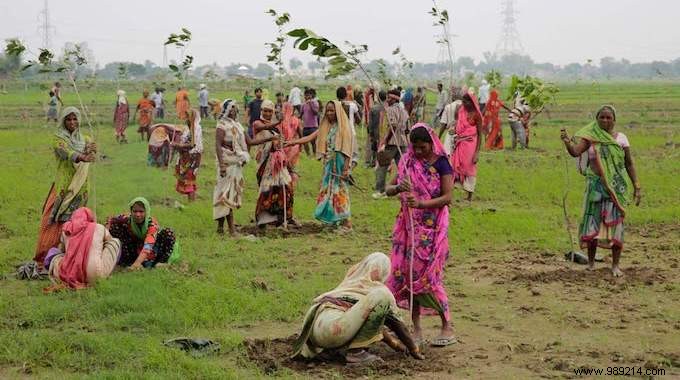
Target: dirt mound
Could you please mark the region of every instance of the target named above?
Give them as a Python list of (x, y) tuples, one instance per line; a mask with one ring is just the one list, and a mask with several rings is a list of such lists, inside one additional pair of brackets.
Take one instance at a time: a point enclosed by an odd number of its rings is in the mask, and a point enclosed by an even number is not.
[(241, 226), (237, 228), (238, 232), (243, 235), (268, 236), (280, 236), (282, 237), (304, 235), (311, 235), (321, 233), (327, 228), (321, 224), (311, 223), (302, 223), (298, 226), (289, 225), (287, 230), (285, 230), (281, 227), (277, 228), (273, 227), (261, 228), (255, 225)]
[(600, 284), (623, 285), (640, 285), (638, 284), (653, 285), (656, 283), (663, 283), (667, 280), (664, 272), (658, 268), (642, 267), (630, 267), (622, 269), (624, 276), (615, 279), (608, 268), (600, 268), (595, 270), (589, 271), (584, 268), (575, 269), (569, 268), (561, 268), (553, 270), (524, 273), (516, 273), (511, 277), (511, 281), (516, 281), (530, 283), (551, 283), (556, 282), (582, 284), (589, 283), (595, 285)]
[(370, 376), (408, 376), (427, 373), (446, 373), (451, 367), (451, 349), (436, 349), (425, 347), (423, 352), (428, 360), (419, 361), (392, 350), (381, 342), (372, 346), (368, 351), (381, 357), (383, 362), (361, 365), (346, 364), (343, 357), (337, 353), (324, 353), (311, 360), (303, 360), (291, 359), (292, 347), (297, 335), (292, 335), (287, 338), (265, 339), (247, 339), (243, 343), (246, 349), (248, 359), (253, 362), (266, 374), (271, 375), (283, 368), (287, 368), (300, 373), (311, 378), (337, 378), (340, 374), (347, 378), (356, 378)]

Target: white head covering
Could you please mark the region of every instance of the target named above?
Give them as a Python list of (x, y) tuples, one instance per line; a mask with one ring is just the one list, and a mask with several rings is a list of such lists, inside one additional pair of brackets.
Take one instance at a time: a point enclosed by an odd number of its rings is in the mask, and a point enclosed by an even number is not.
[[(336, 298), (346, 296), (355, 298), (358, 296), (365, 296), (373, 288), (378, 286), (383, 287), (384, 283), (387, 279), (390, 272), (390, 260), (384, 253), (378, 252), (374, 252), (366, 257), (360, 262), (350, 268), (347, 272), (344, 279), (336, 288), (317, 297), (314, 302), (320, 301), (323, 297), (332, 297)], [(392, 298), (392, 305), (396, 311), (396, 302)]]
[(205, 89), (206, 87), (206, 85), (204, 84), (200, 84), (200, 89)]
[(127, 100), (125, 96), (125, 94), (126, 94), (124, 90), (118, 90), (117, 92), (118, 100), (117, 100), (119, 104), (127, 104)]

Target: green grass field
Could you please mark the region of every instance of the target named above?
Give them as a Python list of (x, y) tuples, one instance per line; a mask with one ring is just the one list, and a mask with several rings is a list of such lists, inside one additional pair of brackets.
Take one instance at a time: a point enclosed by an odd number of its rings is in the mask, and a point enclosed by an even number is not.
[[(0, 96), (0, 160), (2, 164), (0, 195), (0, 295), (0, 378), (265, 378), (334, 378), (366, 376), (434, 378), (521, 378), (574, 376), (573, 369), (630, 366), (664, 370), (667, 375), (680, 376), (680, 147), (680, 86), (676, 83), (635, 83), (563, 84), (555, 106), (539, 118), (531, 136), (530, 151), (482, 152), (475, 200), (470, 207), (459, 201), (464, 196), (456, 191), (449, 232), (451, 250), (446, 279), (454, 324), (462, 343), (443, 350), (425, 352), (432, 360), (432, 367), (403, 359), (403, 372), (369, 368), (352, 372), (321, 365), (298, 371), (287, 368), (282, 357), (267, 375), (258, 361), (249, 360), (243, 339), (285, 338), (296, 332), (312, 297), (338, 284), (348, 266), (374, 250), (389, 253), (391, 228), (399, 206), (395, 199), (372, 201), (373, 170), (358, 168), (355, 175), (365, 192), (352, 191), (353, 234), (340, 236), (332, 232), (284, 236), (276, 230), (254, 241), (217, 237), (210, 207), (215, 180), (214, 120), (203, 121), (205, 153), (199, 175), (199, 199), (190, 205), (174, 191), (173, 173), (146, 167), (146, 147), (129, 127), (130, 145), (116, 145), (111, 124), (114, 90), (83, 90), (82, 97), (96, 116), (95, 138), (105, 158), (95, 163), (92, 178), (94, 197), (89, 206), (95, 210), (99, 221), (125, 210), (128, 201), (139, 194), (151, 200), (153, 213), (163, 225), (174, 228), (182, 242), (183, 262), (175, 267), (139, 272), (116, 271), (112, 277), (87, 290), (46, 295), (41, 290), (49, 283), (17, 281), (12, 274), (16, 264), (32, 259), (42, 204), (54, 175), (54, 161), (50, 146), (54, 127), (43, 127), (41, 103), (47, 98), (38, 88), (12, 88)], [(613, 103), (618, 109), (617, 129), (628, 135), (643, 191), (642, 206), (629, 208), (622, 265), (627, 276), (614, 281), (601, 263), (595, 273), (584, 273), (583, 267), (565, 262), (562, 255), (570, 249), (561, 208), (565, 185), (569, 183), (568, 206), (573, 232), (580, 216), (583, 181), (559, 141), (559, 127), (566, 127), (571, 134), (590, 121), (595, 110), (603, 103)], [(299, 168), (301, 176), (295, 199), (295, 217), (303, 223), (314, 223), (312, 214), (321, 173), (320, 163), (303, 156)], [(164, 340), (179, 336), (206, 337), (220, 342), (223, 350), (218, 354), (198, 359), (161, 345)], [(244, 207), (235, 214), (238, 225), (251, 225), (257, 194), (254, 163), (247, 165)], [(226, 91), (216, 84), (210, 98), (241, 97), (242, 91)], [(130, 84), (129, 98), (133, 105), (143, 84)], [(76, 96), (66, 88), (64, 103), (76, 105)], [(330, 99), (331, 90), (323, 90), (321, 100)], [(176, 199), (186, 207), (172, 207)]]

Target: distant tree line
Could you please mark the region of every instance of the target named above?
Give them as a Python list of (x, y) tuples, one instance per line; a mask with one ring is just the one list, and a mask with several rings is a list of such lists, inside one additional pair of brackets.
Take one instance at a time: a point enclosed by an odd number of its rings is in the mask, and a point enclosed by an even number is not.
[[(605, 57), (596, 62), (591, 60), (563, 65), (535, 62), (529, 55), (513, 55), (497, 56), (487, 52), (478, 63), (472, 57), (461, 56), (454, 62), (454, 71), (459, 78), (481, 77), (491, 70), (496, 70), (505, 75), (529, 75), (554, 80), (607, 79), (663, 79), (680, 78), (680, 58), (670, 61), (656, 61), (641, 63), (632, 63), (628, 60)], [(170, 75), (169, 70), (147, 59), (143, 63), (129, 62), (111, 62), (101, 66), (95, 63), (94, 55), (85, 42), (80, 44), (88, 58), (88, 64), (77, 68), (76, 76), (110, 80), (136, 80), (141, 79), (158, 80)], [(414, 62), (407, 66), (402, 63), (380, 59), (367, 62), (366, 68), (375, 74), (387, 75), (399, 82), (403, 83), (445, 77), (448, 72), (447, 62), (435, 63)], [(259, 63), (255, 66), (245, 63), (232, 63), (225, 65), (214, 63), (195, 67), (190, 73), (190, 78), (207, 81), (244, 76), (265, 79), (271, 78), (276, 70), (268, 63)], [(22, 71), (22, 59), (0, 54), (0, 78), (40, 78), (37, 68), (33, 67)], [(325, 62), (312, 61), (305, 64), (298, 57), (288, 60), (289, 76), (324, 76)], [(67, 43), (62, 50), (62, 55), (73, 44)]]

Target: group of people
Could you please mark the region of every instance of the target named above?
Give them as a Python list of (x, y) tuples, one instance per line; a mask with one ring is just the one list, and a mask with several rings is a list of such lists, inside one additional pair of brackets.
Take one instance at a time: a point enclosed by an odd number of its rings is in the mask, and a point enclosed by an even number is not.
[[(462, 186), (470, 198), (476, 182), (476, 165), (484, 136), (496, 147), (499, 136), (498, 110), (503, 106), (493, 89), (481, 105), (473, 92), (454, 89), (451, 103), (444, 105), (434, 127), (415, 120), (405, 108), (401, 90), (356, 92), (342, 86), (336, 90), (337, 100), (327, 101), (322, 108), (312, 89), (304, 89), (304, 100), (298, 105), (281, 95), (276, 103), (262, 97), (261, 88), (255, 91), (256, 98), (245, 106), (247, 127), (242, 125), (237, 102), (229, 98), (220, 103), (215, 143), (217, 166), (212, 212), (219, 233), (225, 233), (225, 220), (230, 234), (235, 234), (234, 211), (242, 206), (245, 179), (242, 168), (251, 160), (251, 147), (256, 149), (258, 195), (255, 219), (258, 226), (298, 225), (293, 210), (298, 177), (296, 169), (303, 144), (311, 144), (323, 168), (313, 217), (342, 231), (351, 230), (350, 188), (353, 184), (352, 171), (360, 159), (356, 128), (365, 116), (371, 148), (364, 158), (376, 160), (376, 188), (380, 197), (398, 197), (401, 205), (393, 228), (391, 254), (373, 253), (351, 268), (337, 288), (318, 296), (304, 318), (303, 329), (294, 348), (294, 355), (310, 358), (327, 349), (347, 349), (347, 362), (363, 362), (377, 359), (364, 348), (381, 340), (397, 350), (409, 352), (414, 358), (423, 359), (420, 347), (426, 341), (420, 319), (424, 315), (437, 315), (442, 323), (431, 345), (441, 347), (455, 343), (448, 298), (443, 279), (449, 248), (448, 236), (449, 210), (454, 186)], [(58, 173), (44, 204), (35, 260), (48, 271), (55, 284), (49, 290), (84, 287), (109, 275), (116, 265), (142, 268), (172, 261), (180, 253), (174, 231), (160, 227), (146, 198), (134, 198), (128, 205), (128, 212), (108, 219), (105, 225), (97, 224), (94, 213), (87, 206), (89, 196), (88, 171), (95, 160), (98, 146), (80, 133), (80, 110), (67, 106), (60, 115), (54, 145)], [(578, 141), (572, 141), (563, 129), (561, 137), (569, 154), (582, 160), (581, 171), (586, 176), (587, 188), (584, 213), (579, 234), (582, 246), (588, 248), (589, 268), (593, 267), (597, 246), (613, 249), (612, 274), (622, 276), (619, 264), (622, 250), (628, 178), (634, 185), (634, 201), (638, 205), (642, 196), (627, 137), (614, 131), (616, 112), (612, 106), (604, 106), (597, 112), (595, 121), (577, 132)], [(178, 191), (195, 198), (196, 176), (202, 153), (201, 111), (188, 108), (183, 116), (187, 126), (154, 125), (150, 131), (150, 142), (165, 141), (180, 152), (176, 169)], [(398, 308), (409, 310), (414, 329), (410, 333), (398, 315)], [(164, 163), (156, 158), (150, 150), (149, 162)], [(394, 165), (393, 179), (387, 181), (387, 172)], [(357, 96), (363, 98), (363, 105), (353, 101)]]
[(178, 254), (174, 232), (170, 229), (161, 229), (156, 219), (152, 217), (149, 201), (141, 197), (133, 199), (128, 206), (130, 212), (108, 219), (106, 226), (97, 223), (93, 211), (86, 206), (90, 197), (89, 174), (91, 165), (96, 161), (97, 144), (82, 134), (80, 129), (81, 115), (77, 108), (69, 106), (62, 110), (53, 144), (53, 150), (56, 161), (56, 175), (43, 205), (39, 233), (34, 258), (38, 267), (48, 273), (54, 284), (45, 290), (52, 291), (68, 287), (76, 289), (91, 285), (99, 279), (108, 277), (116, 265), (127, 266), (133, 269), (152, 266), (170, 261), (173, 253)]

